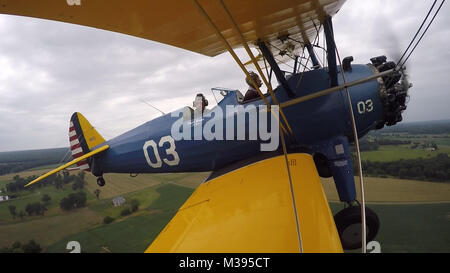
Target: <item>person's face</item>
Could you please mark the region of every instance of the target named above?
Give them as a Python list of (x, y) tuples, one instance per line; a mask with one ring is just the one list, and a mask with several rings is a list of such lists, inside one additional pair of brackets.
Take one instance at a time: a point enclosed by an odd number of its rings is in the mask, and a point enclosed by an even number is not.
[(201, 96), (197, 96), (195, 99), (195, 107), (198, 108), (204, 108), (205, 104)]
[(256, 83), (258, 87), (261, 87), (262, 86), (262, 82), (260, 78), (258, 76), (256, 79)]

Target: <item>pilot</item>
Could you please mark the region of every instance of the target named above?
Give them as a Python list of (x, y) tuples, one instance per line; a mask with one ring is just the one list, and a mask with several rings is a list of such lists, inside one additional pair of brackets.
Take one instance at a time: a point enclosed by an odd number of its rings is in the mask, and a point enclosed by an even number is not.
[(249, 72), (251, 79), (248, 77), (245, 78), (246, 82), (249, 86), (249, 88), (244, 97), (244, 101), (245, 101), (257, 98), (259, 97), (259, 93), (257, 91), (255, 85), (254, 87), (251, 80), (252, 78), (254, 83), (255, 82), (258, 88), (262, 86), (262, 83), (260, 79), (259, 75), (252, 71)]
[(202, 93), (198, 93), (193, 103), (193, 107), (195, 108), (195, 111), (199, 111), (201, 115), (203, 115), (206, 109), (206, 106), (208, 106), (208, 102)]

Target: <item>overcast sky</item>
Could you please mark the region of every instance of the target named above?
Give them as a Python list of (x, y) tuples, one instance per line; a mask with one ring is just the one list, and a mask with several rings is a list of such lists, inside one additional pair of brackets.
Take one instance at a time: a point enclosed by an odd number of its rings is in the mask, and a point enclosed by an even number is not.
[[(0, 151), (64, 147), (68, 146), (68, 125), (72, 112), (82, 112), (107, 140), (160, 115), (160, 113), (140, 101), (145, 100), (167, 113), (186, 105), (191, 105), (196, 93), (203, 92), (211, 103), (215, 101), (209, 88), (219, 86), (247, 90), (242, 72), (228, 53), (212, 58), (154, 42), (111, 32), (63, 23), (0, 14)], [(406, 48), (433, 1), (405, 0), (390, 1), (386, 0), (348, 0), (341, 10), (334, 18), (335, 37), (341, 57), (352, 55), (355, 63), (368, 63), (371, 57), (385, 54), (392, 56)], [(406, 66), (415, 88), (411, 89), (411, 99), (404, 115), (406, 121), (450, 119), (449, 95), (450, 71), (450, 16), (450, 6), (446, 3), (430, 29)]]

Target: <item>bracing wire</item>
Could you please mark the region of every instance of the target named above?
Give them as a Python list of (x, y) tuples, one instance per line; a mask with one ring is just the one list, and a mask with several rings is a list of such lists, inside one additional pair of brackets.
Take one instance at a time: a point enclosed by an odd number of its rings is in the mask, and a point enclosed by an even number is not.
[[(301, 234), (299, 217), (296, 204), (295, 194), (289, 164), (288, 155), (284, 137), (282, 130), (279, 130), (281, 143), (282, 143), (282, 147), (285, 160), (285, 164), (288, 176), (290, 190), (292, 201), (295, 220), (296, 226), (297, 236), (299, 248), (299, 252), (303, 254), (303, 247), (302, 238)], [(281, 124), (281, 121), (279, 121), (279, 124)]]
[[(418, 45), (419, 44), (433, 22), (435, 18), (439, 12), (445, 0), (443, 0), (437, 9), (432, 18), (414, 46), (407, 56), (406, 55), (413, 44), (415, 40), (425, 24), (429, 16), (433, 10), (437, 0), (435, 0), (430, 8), (428, 12), (417, 31), (412, 39), (410, 43), (398, 61), (396, 65), (396, 69), (398, 70), (402, 70), (407, 61), (412, 54), (415, 50)], [(393, 79), (389, 79), (386, 85), (390, 85), (392, 83)], [(406, 56), (405, 60), (401, 63), (401, 62), (405, 56)]]
[(406, 54), (416, 38), (426, 21), (431, 12), (435, 5), (437, 1), (438, 0), (434, 0), (434, 1), (431, 7), (423, 21), (413, 38), (408, 46), (404, 52), (399, 60), (398, 59), (397, 65), (398, 67), (398, 65)]
[(140, 99), (141, 102), (160, 112), (162, 115), (165, 115), (165, 113), (159, 109), (149, 103), (142, 99)]
[[(441, 4), (440, 5), (433, 16), (431, 20), (415, 45), (412, 49), (410, 53), (407, 56), (403, 62), (400, 67), (403, 67), (404, 65), (407, 61), (418, 45), (433, 22), (436, 16), (439, 12), (441, 8), (445, 1), (446, 0), (442, 0)], [(431, 9), (430, 10), (431, 12)]]

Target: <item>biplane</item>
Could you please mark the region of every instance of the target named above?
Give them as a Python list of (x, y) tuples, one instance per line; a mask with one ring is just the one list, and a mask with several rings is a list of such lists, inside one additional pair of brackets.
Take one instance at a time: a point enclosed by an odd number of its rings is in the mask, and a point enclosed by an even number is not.
[[(222, 98), (209, 112), (197, 116), (189, 105), (161, 116), (110, 140), (105, 140), (81, 113), (74, 113), (70, 119), (69, 140), (74, 160), (30, 182), (30, 186), (48, 176), (75, 164), (96, 176), (99, 186), (105, 185), (103, 173), (146, 173), (211, 172), (210, 176), (197, 188), (145, 252), (341, 252), (345, 249), (365, 248), (366, 242), (374, 239), (379, 228), (379, 220), (376, 214), (357, 200), (350, 144), (355, 142), (359, 156), (358, 139), (370, 131), (401, 122), (410, 85), (405, 75), (405, 70), (383, 56), (374, 56), (368, 64), (353, 64), (351, 55), (341, 59), (334, 38), (332, 18), (344, 4), (345, 0), (245, 0), (241, 1), (223, 0), (162, 1), (76, 0), (0, 0), (0, 13), (41, 18), (82, 25), (117, 32), (163, 43), (212, 57), (228, 52), (250, 81), (260, 97), (244, 102), (242, 92), (234, 89), (218, 89)], [(217, 138), (177, 139), (173, 136), (173, 125), (177, 122), (192, 132), (198, 127), (202, 128), (213, 120), (224, 127)], [(348, 206), (333, 217), (319, 177), (333, 177), (340, 200)], [(241, 124), (244, 128), (243, 139), (239, 139), (237, 123), (231, 124), (226, 121), (238, 119), (238, 111), (227, 113), (227, 106), (246, 110), (264, 108), (269, 117), (266, 123), (251, 118), (251, 113), (245, 113)], [(267, 144), (267, 138), (246, 139), (245, 137), (260, 130), (262, 126), (277, 132), (271, 140), (278, 144), (273, 150), (261, 150), (262, 144)], [(266, 95), (250, 76), (249, 65), (258, 73), (267, 90)], [(234, 51), (243, 47), (249, 56), (249, 61), (240, 60)], [(293, 71), (283, 71), (279, 65), (288, 61), (294, 61)], [(317, 44), (317, 37), (322, 31), (326, 39), (326, 48)], [(326, 63), (320, 63), (316, 54), (317, 49), (326, 53)], [(272, 76), (279, 85), (272, 89)], [(218, 121), (215, 113), (226, 112)], [(224, 137), (230, 131), (231, 141)]]

